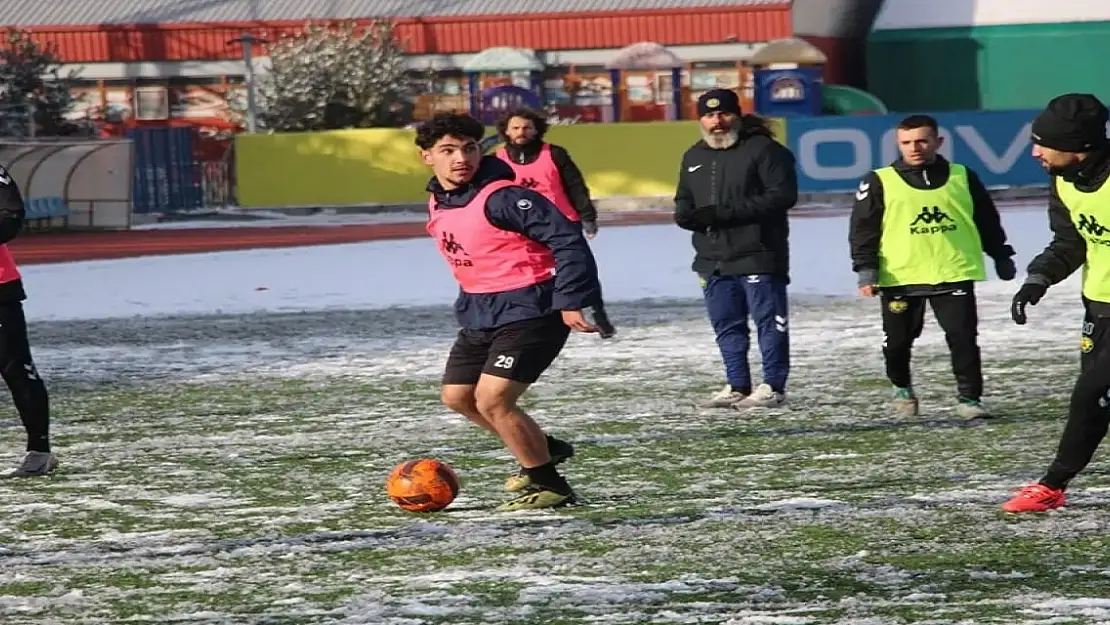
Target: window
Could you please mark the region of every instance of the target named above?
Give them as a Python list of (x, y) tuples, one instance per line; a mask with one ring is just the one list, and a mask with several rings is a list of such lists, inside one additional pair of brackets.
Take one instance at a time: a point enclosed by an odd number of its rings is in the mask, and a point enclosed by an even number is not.
[(169, 119), (169, 102), (168, 91), (165, 86), (144, 86), (135, 88), (135, 119), (145, 121)]

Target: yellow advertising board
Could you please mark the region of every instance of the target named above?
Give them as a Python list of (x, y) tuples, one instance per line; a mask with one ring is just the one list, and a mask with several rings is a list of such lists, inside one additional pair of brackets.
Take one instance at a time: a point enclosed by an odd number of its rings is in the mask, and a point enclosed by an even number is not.
[[(431, 171), (420, 161), (414, 130), (390, 129), (360, 129), (310, 133), (244, 134), (236, 137), (236, 165), (239, 204), (245, 207), (320, 206), (423, 203), (428, 198), (425, 189)], [(552, 126), (546, 140), (565, 147), (582, 171), (595, 198), (616, 197), (673, 196), (682, 153), (700, 138), (696, 120), (675, 122), (609, 123)], [(785, 142), (785, 121), (772, 119), (779, 140)]]

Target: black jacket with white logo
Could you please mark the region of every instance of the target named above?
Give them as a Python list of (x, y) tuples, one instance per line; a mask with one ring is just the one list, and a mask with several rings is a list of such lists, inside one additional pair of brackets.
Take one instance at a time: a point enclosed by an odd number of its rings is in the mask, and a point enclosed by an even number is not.
[[(23, 199), (16, 183), (12, 176), (0, 165), (0, 244), (6, 244), (16, 237), (21, 231), (25, 217), (25, 207)], [(0, 284), (0, 302), (23, 301), (26, 297), (22, 280)]]
[[(849, 241), (853, 272), (860, 274), (860, 283), (873, 284), (877, 282), (879, 263), (879, 252), (885, 203), (882, 183), (877, 173), (871, 171), (861, 181), (857, 190), (849, 227)], [(971, 169), (966, 167), (973, 206), (973, 218), (985, 254), (995, 260), (1009, 259), (1015, 253), (1008, 243), (995, 202), (979, 178)], [(951, 163), (938, 154), (934, 163), (923, 166), (911, 166), (899, 159), (890, 164), (902, 180), (915, 189), (924, 190), (940, 188), (948, 182)], [(972, 287), (970, 282), (934, 285), (909, 285), (891, 288), (884, 288), (884, 292), (908, 295), (920, 295), (939, 294)]]
[[(1081, 267), (1086, 261), (1086, 243), (1075, 226), (1068, 208), (1060, 199), (1053, 179), (1050, 189), (1048, 212), (1049, 224), (1054, 236), (1046, 248), (1029, 263), (1027, 270), (1029, 280), (1042, 282), (1052, 285), (1064, 280)], [(1110, 148), (1093, 154), (1073, 173), (1063, 176), (1064, 180), (1073, 183), (1079, 191), (1096, 192), (1110, 179)], [(1110, 304), (1100, 302), (1088, 301), (1087, 305), (1092, 314), (1099, 317), (1110, 317)]]
[(695, 251), (692, 269), (703, 277), (714, 274), (725, 275), (770, 274), (789, 280), (788, 212), (796, 203), (798, 194), (794, 155), (767, 133), (757, 131), (742, 134), (738, 143), (727, 149), (712, 149), (703, 139), (689, 149), (683, 155), (675, 199), (676, 208), (674, 219), (679, 227), (693, 232), (692, 241)]

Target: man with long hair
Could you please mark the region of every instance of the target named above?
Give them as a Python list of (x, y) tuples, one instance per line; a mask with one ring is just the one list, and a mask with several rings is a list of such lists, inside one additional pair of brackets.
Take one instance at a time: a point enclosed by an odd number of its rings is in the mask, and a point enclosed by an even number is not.
[(583, 175), (565, 148), (545, 141), (549, 126), (545, 115), (525, 106), (506, 112), (497, 122), (497, 131), (504, 144), (496, 153), (497, 157), (509, 164), (517, 175), (517, 184), (536, 190), (550, 199), (569, 220), (580, 224), (588, 238), (596, 236), (598, 215)]
[[(691, 233), (695, 256), (692, 268), (700, 278), (709, 316), (725, 366), (727, 384), (705, 404), (710, 407), (757, 408), (783, 405), (789, 368), (789, 345), (787, 287), (789, 280), (788, 210), (796, 204), (798, 194), (794, 154), (774, 139), (772, 131), (762, 119), (742, 113), (736, 92), (725, 89), (713, 89), (700, 96), (697, 103), (702, 138), (683, 155), (675, 199), (675, 223)], [(750, 342), (749, 317), (754, 321), (762, 357), (763, 383), (753, 388), (748, 359)]]
[[(563, 147), (546, 142), (545, 137), (549, 127), (545, 116), (527, 107), (510, 110), (498, 120), (497, 130), (505, 145), (495, 154), (513, 169), (518, 184), (536, 191), (548, 198), (569, 221), (580, 225), (587, 239), (593, 239), (598, 231), (596, 210), (583, 174)], [(594, 323), (598, 326), (600, 336), (607, 339), (617, 333), (602, 306), (592, 309)]]

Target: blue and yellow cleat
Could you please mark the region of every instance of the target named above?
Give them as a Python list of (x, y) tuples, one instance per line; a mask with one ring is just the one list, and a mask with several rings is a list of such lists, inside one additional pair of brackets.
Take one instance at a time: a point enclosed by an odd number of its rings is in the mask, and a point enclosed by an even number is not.
[[(553, 464), (558, 465), (563, 463), (575, 455), (574, 447), (568, 442), (549, 436), (547, 438), (549, 454), (551, 457)], [(504, 487), (504, 492), (519, 492), (531, 486), (531, 479), (522, 468), (515, 474), (510, 476), (506, 481)]]
[(575, 504), (577, 500), (574, 492), (560, 493), (552, 490), (540, 488), (530, 488), (523, 494), (498, 506), (495, 511), (504, 512), (511, 512), (515, 511), (559, 508)]

